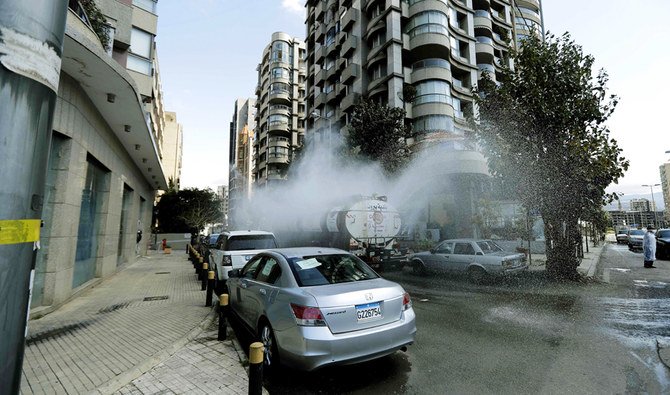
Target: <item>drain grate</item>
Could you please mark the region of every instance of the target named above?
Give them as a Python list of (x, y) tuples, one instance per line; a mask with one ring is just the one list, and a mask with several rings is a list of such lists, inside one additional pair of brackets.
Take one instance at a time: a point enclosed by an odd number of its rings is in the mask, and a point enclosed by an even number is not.
[(162, 300), (166, 300), (170, 297), (168, 296), (153, 296), (151, 297), (146, 297), (142, 300), (145, 301), (151, 301)]
[(115, 311), (129, 306), (131, 302), (124, 302), (126, 303), (114, 304), (114, 305), (103, 308), (98, 311), (98, 314), (102, 314), (114, 312)]
[(157, 272), (154, 274), (170, 274), (170, 272)]

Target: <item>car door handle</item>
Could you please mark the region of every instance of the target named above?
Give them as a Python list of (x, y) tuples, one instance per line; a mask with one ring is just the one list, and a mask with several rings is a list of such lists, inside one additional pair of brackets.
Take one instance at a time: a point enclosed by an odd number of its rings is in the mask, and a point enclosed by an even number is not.
[(245, 282), (240, 282), (240, 288), (242, 288), (246, 289), (248, 286), (249, 285)]
[(259, 290), (259, 292), (260, 294), (265, 295), (266, 295), (266, 290), (262, 288)]

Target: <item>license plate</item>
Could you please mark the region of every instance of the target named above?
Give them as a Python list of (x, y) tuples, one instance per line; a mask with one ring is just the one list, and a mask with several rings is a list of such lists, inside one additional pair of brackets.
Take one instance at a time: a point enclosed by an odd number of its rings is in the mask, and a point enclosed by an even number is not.
[(356, 305), (357, 319), (358, 322), (372, 320), (382, 318), (382, 313), (380, 303), (373, 303), (362, 305)]

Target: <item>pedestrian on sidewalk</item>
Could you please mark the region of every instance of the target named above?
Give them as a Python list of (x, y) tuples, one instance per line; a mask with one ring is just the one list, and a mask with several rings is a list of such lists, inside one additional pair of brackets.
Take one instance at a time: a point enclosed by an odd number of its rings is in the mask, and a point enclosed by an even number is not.
[(656, 248), (656, 239), (654, 233), (655, 227), (652, 225), (647, 225), (647, 233), (644, 235), (643, 240), (644, 268), (656, 268), (653, 264), (655, 260)]

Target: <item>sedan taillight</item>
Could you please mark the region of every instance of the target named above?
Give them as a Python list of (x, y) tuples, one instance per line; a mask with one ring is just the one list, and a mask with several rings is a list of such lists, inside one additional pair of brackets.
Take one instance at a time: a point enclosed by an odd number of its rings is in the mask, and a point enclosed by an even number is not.
[(405, 292), (403, 296), (403, 310), (407, 310), (408, 309), (412, 306), (410, 297), (409, 293)]
[(297, 305), (292, 303), (291, 308), (296, 319), (297, 325), (308, 326), (326, 326), (325, 321), (323, 316), (319, 308), (315, 307)]
[(225, 266), (232, 266), (232, 260), (230, 256), (224, 256), (222, 260), (222, 265)]

